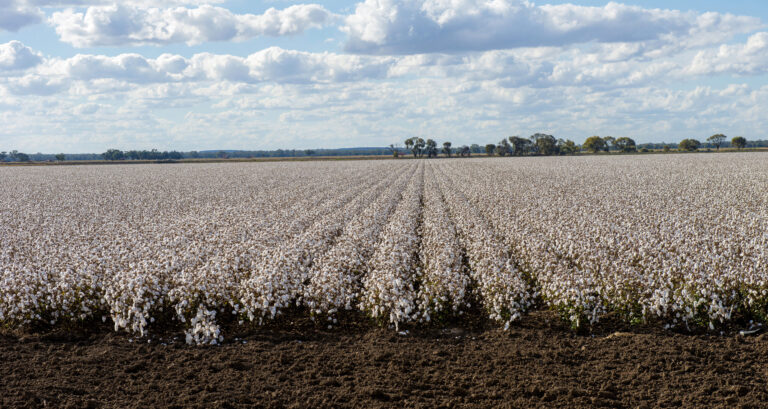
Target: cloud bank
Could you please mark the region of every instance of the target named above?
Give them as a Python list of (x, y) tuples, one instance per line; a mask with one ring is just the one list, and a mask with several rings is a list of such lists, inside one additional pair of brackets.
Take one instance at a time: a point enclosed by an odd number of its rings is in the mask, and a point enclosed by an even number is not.
[(346, 50), (353, 53), (388, 54), (450, 53), (547, 46), (563, 46), (588, 42), (607, 43), (626, 43), (659, 40), (671, 40), (702, 32), (747, 31), (759, 25), (759, 19), (712, 13), (706, 16), (671, 10), (649, 9), (610, 2), (605, 7), (589, 7), (570, 4), (537, 6), (526, 1), (504, 0), (404, 0), (367, 0), (357, 5), (354, 14), (348, 16), (342, 30), (349, 35)]
[(90, 7), (84, 12), (69, 10), (54, 13), (49, 21), (55, 28), (62, 41), (78, 47), (141, 45), (161, 45), (175, 43), (185, 43), (189, 45), (217, 41), (240, 41), (261, 36), (283, 36), (299, 34), (311, 28), (320, 28), (330, 23), (334, 18), (333, 14), (321, 6), (314, 4), (293, 5), (283, 10), (272, 8), (260, 15), (246, 14), (235, 14), (226, 9), (207, 5), (194, 8), (179, 7), (162, 9), (117, 5), (101, 7)]

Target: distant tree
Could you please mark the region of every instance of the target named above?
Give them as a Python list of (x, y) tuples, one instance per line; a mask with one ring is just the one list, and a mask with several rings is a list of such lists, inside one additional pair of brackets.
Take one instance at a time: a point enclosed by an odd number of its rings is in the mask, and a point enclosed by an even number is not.
[(744, 137), (738, 136), (737, 136), (732, 139), (731, 144), (734, 147), (740, 150), (746, 147), (747, 143), (747, 141)]
[(414, 149), (418, 152), (418, 156), (421, 157), (426, 153), (426, 143), (424, 139), (419, 137), (415, 139), (414, 145)]
[(436, 140), (435, 142), (433, 139), (427, 139), (426, 144), (426, 153), (428, 157), (428, 158), (437, 157), (438, 152)]
[(496, 154), (499, 156), (506, 156), (510, 154), (511, 154), (511, 147), (509, 143), (508, 143), (506, 139), (502, 139), (496, 146)]
[(0, 153), (0, 162), (4, 161), (8, 156), (7, 152), (3, 151), (1, 152)]
[(451, 157), (451, 149), (452, 143), (450, 142), (444, 142), (443, 144), (442, 153), (446, 155), (447, 157)]
[(11, 156), (14, 161), (21, 162), (29, 162), (31, 158), (27, 154), (13, 150)]
[(124, 160), (125, 158), (125, 154), (123, 151), (116, 149), (109, 149), (101, 155), (106, 160), (111, 161)]
[(219, 151), (218, 153), (217, 151), (216, 157), (222, 159), (227, 159), (228, 157), (228, 156), (227, 152), (223, 151)]
[(471, 155), (471, 150), (469, 146), (465, 145), (463, 145), (459, 150), (459, 152), (458, 152), (461, 157), (470, 157)]
[(609, 152), (611, 148), (615, 148), (615, 143), (616, 139), (611, 136), (607, 136), (602, 139), (605, 141), (605, 145), (604, 150), (605, 152)]
[(485, 146), (485, 151), (486, 155), (490, 156), (493, 155), (496, 149), (496, 145), (494, 144), (488, 144), (486, 145)]
[(694, 139), (685, 139), (680, 142), (678, 146), (680, 151), (694, 151), (698, 150), (701, 145), (701, 144), (698, 140)]
[(630, 152), (637, 152), (636, 144), (634, 140), (628, 137), (621, 137), (616, 139), (614, 143), (615, 146), (619, 151), (627, 153)]
[(575, 154), (579, 151), (579, 147), (575, 143), (575, 142), (571, 140), (567, 140), (559, 139), (558, 142), (558, 149), (560, 154), (567, 155), (571, 155)]
[(394, 144), (390, 144), (388, 148), (389, 148), (394, 158), (398, 158), (399, 156), (399, 151), (398, 147)]
[(667, 153), (670, 152), (671, 149), (669, 145), (664, 145), (663, 148), (663, 152)]
[(720, 147), (725, 140), (726, 136), (722, 134), (716, 134), (707, 138), (707, 142), (708, 142), (714, 145), (718, 151)]
[(526, 155), (530, 152), (532, 143), (530, 139), (522, 138), (518, 136), (509, 136), (508, 139), (511, 146), (511, 154), (518, 156)]
[(557, 141), (554, 136), (540, 133), (536, 133), (529, 138), (533, 143), (536, 148), (537, 152), (541, 155), (549, 156), (550, 155), (555, 155), (559, 153)]
[(404, 143), (406, 148), (406, 149), (411, 150), (414, 156), (414, 158), (418, 156), (417, 155), (415, 149), (414, 150), (415, 138), (413, 137), (406, 139)]
[(315, 151), (310, 149), (306, 149), (305, 151), (304, 149), (304, 152), (306, 156), (311, 156), (315, 154)]
[(200, 157), (200, 155), (198, 151), (191, 151), (189, 154), (191, 158), (195, 158), (196, 159)]
[(470, 151), (473, 153), (481, 153), (483, 152), (483, 148), (477, 144), (472, 144), (470, 147)]
[(592, 136), (587, 138), (583, 145), (582, 144), (583, 148), (593, 153), (596, 153), (602, 150), (605, 150), (606, 143), (604, 139), (598, 136)]
[(66, 158), (65, 154), (61, 153), (59, 153), (54, 156), (57, 161), (62, 162), (66, 160)]

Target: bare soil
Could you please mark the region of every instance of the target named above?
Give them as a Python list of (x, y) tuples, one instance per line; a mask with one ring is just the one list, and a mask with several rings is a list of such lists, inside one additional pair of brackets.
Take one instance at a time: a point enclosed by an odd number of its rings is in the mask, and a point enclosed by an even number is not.
[(506, 332), (485, 323), (445, 328), (411, 329), (406, 334), (360, 322), (330, 331), (301, 319), (234, 334), (221, 346), (203, 347), (186, 346), (178, 334), (169, 333), (150, 341), (108, 331), (105, 327), (84, 332), (56, 330), (34, 334), (0, 335), (0, 407), (172, 408), (389, 407), (712, 407), (768, 407), (768, 338), (764, 335), (744, 337), (734, 333), (723, 335), (674, 333), (655, 327), (627, 329), (620, 324), (605, 323), (585, 334), (574, 333), (549, 312), (535, 312)]

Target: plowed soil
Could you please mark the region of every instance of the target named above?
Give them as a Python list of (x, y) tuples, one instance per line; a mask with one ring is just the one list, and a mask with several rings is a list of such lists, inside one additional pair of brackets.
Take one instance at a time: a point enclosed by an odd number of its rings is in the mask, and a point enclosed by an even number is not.
[(60, 330), (35, 334), (6, 334), (0, 337), (0, 408), (33, 407), (139, 408), (352, 407), (753, 407), (768, 407), (768, 339), (761, 335), (746, 337), (734, 333), (722, 335), (677, 333), (656, 328), (627, 328), (609, 323), (580, 335), (564, 327), (550, 312), (533, 313), (506, 333), (489, 325), (411, 330), (407, 334), (362, 323), (330, 331), (300, 320), (232, 335), (221, 347), (191, 347), (170, 335), (152, 338), (150, 342), (105, 330), (84, 332)]

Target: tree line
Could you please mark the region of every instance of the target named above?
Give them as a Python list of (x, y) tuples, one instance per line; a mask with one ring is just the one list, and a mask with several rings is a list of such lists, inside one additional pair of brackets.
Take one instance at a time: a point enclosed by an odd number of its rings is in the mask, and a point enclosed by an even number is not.
[[(746, 148), (749, 144), (753, 147), (768, 147), (768, 141), (756, 141), (751, 143), (741, 136), (733, 137), (730, 142), (726, 141), (727, 137), (722, 134), (715, 134), (706, 139), (706, 146), (696, 139), (685, 139), (677, 144), (648, 144), (638, 145), (631, 137), (623, 137), (615, 138), (611, 136), (602, 137), (598, 136), (588, 137), (582, 145), (578, 145), (573, 141), (569, 139), (556, 138), (550, 134), (537, 133), (527, 138), (516, 136), (511, 136), (493, 144), (487, 144), (481, 152), (474, 143), (471, 147), (464, 145), (457, 149), (452, 149), (452, 142), (442, 142), (442, 149), (438, 149), (438, 143), (432, 139), (424, 139), (420, 137), (412, 137), (405, 140), (405, 148), (410, 151), (414, 158), (428, 158), (437, 157), (438, 153), (442, 153), (447, 157), (456, 156), (463, 157), (468, 156), (472, 153), (484, 153), (489, 156), (539, 156), (572, 155), (582, 151), (593, 153), (608, 152), (630, 153), (641, 152), (649, 152), (653, 149), (659, 149), (668, 152), (674, 149), (687, 152), (697, 151), (703, 147), (714, 148), (719, 151), (720, 147), (732, 147), (740, 150)], [(399, 152), (394, 145), (390, 145), (394, 155), (399, 157)]]
[[(592, 153), (607, 152), (617, 152), (628, 153), (658, 150), (669, 152), (673, 150), (689, 152), (705, 149), (733, 148), (738, 149), (768, 147), (768, 140), (757, 140), (749, 141), (739, 135), (729, 140), (724, 134), (711, 135), (703, 143), (696, 139), (685, 139), (678, 143), (652, 143), (638, 144), (630, 137), (590, 136), (581, 146), (568, 139), (559, 139), (547, 134), (537, 133), (527, 138), (513, 136), (503, 139), (497, 143), (483, 146), (476, 144), (455, 147), (448, 141), (438, 144), (435, 140), (413, 137), (405, 140), (405, 147), (415, 158), (436, 157), (441, 154), (447, 157), (468, 157), (474, 154), (485, 154), (491, 156), (505, 156), (570, 155), (583, 151)], [(392, 155), (397, 157), (404, 153), (400, 147), (393, 144), (388, 147), (324, 149), (306, 149), (302, 150), (288, 149), (266, 150), (190, 151), (128, 150), (110, 149), (103, 153), (60, 154), (47, 154), (39, 153), (29, 154), (17, 151), (0, 151), (0, 162), (90, 161), (97, 160), (119, 161), (124, 160), (148, 160), (159, 161), (189, 159), (206, 159), (291, 157)]]

